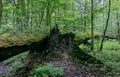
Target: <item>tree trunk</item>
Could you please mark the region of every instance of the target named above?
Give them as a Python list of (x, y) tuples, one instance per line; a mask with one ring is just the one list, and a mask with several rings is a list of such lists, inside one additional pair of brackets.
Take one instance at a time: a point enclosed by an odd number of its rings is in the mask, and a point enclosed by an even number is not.
[(91, 0), (91, 32), (92, 38), (91, 36), (92, 40), (91, 50), (94, 50), (94, 2), (95, 1)]
[(0, 0), (0, 28), (2, 24), (2, 11), (3, 5), (2, 4), (2, 0)]
[(47, 43), (49, 40), (47, 36), (46, 38), (45, 38), (42, 40), (38, 42), (34, 42), (30, 44), (25, 44), (20, 46), (18, 45), (5, 47), (1, 47), (0, 50), (0, 61), (2, 61), (14, 56), (27, 51), (33, 51), (31, 52), (39, 51), (40, 54), (42, 54), (42, 51), (45, 50), (46, 45), (47, 47)]
[[(87, 17), (85, 16), (84, 25), (83, 33), (84, 32), (86, 32), (87, 21)], [(87, 13), (87, 1), (85, 0), (84, 13), (86, 15)]]
[(116, 17), (117, 21), (116, 25), (117, 23), (117, 39), (120, 40), (120, 30), (119, 17), (119, 12), (117, 11)]
[[(111, 8), (111, 0), (109, 0), (109, 5), (108, 16), (106, 21), (106, 25), (103, 35), (104, 36), (106, 35), (107, 30), (109, 23), (110, 16)], [(101, 41), (100, 50), (104, 49), (103, 48), (103, 44), (105, 37), (104, 37), (103, 37)]]

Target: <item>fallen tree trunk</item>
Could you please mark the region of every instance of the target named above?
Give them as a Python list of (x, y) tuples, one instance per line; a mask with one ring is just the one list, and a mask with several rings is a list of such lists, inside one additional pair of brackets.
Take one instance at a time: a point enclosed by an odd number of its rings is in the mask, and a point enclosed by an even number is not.
[[(35, 65), (39, 65), (42, 60), (43, 60), (45, 56), (54, 57), (54, 55), (58, 54), (64, 58), (64, 59), (68, 59), (72, 56), (70, 54), (76, 53), (78, 55), (75, 55), (76, 57), (82, 61), (84, 61), (90, 63), (94, 63), (103, 64), (102, 62), (89, 54), (88, 54), (79, 48), (77, 44), (76, 44), (74, 40), (75, 34), (71, 33), (61, 34), (59, 31), (58, 27), (54, 28), (54, 29), (49, 32), (51, 32), (49, 36), (48, 36), (42, 40), (38, 42), (34, 42), (28, 45), (27, 44), (19, 46), (13, 46), (4, 48), (0, 48), (0, 61), (2, 61), (11, 57), (19, 54), (26, 51), (30, 51), (30, 52), (27, 58), (28, 58), (26, 62), (27, 62), (24, 68), (24, 71), (20, 73), (15, 74), (20, 76), (20, 77), (28, 77), (28, 76), (30, 72), (31, 71), (37, 66)], [(27, 74), (24, 74), (24, 76), (23, 75), (23, 73), (26, 73), (27, 71)]]
[[(32, 51), (30, 50), (35, 51), (39, 51), (41, 54), (45, 48), (48, 41), (48, 37), (47, 37), (42, 40), (38, 42), (34, 42), (28, 45), (28, 44), (23, 45), (19, 46), (17, 45), (15, 46), (5, 47), (6, 48), (2, 47), (0, 49), (0, 61), (2, 61), (14, 56), (27, 51)], [(44, 48), (44, 46), (45, 46), (45, 47)]]
[[(91, 45), (92, 44), (91, 41), (90, 42), (88, 41), (91, 40), (91, 37), (86, 37), (86, 38), (79, 40), (75, 40), (76, 44), (79, 45), (83, 44), (86, 45)], [(103, 36), (99, 35), (100, 36), (94, 36), (95, 39), (102, 37), (106, 38), (107, 39), (118, 39), (118, 37), (110, 36), (106, 36), (108, 35)]]
[(101, 37), (103, 37), (109, 39), (117, 39), (117, 37), (113, 36), (109, 36), (105, 35)]
[[(30, 55), (32, 55), (29, 57), (33, 57), (33, 55), (35, 59), (37, 56), (35, 55), (37, 55), (41, 58), (48, 55), (49, 54), (50, 56), (54, 56), (54, 54), (57, 54), (55, 53), (62, 55), (64, 57), (65, 57), (64, 53), (72, 53), (76, 50), (78, 50), (81, 55), (79, 56), (84, 56), (83, 59), (83, 60), (87, 61), (85, 60), (91, 59), (91, 58), (95, 60), (96, 63), (97, 59), (94, 57), (86, 53), (78, 47), (78, 46), (74, 41), (75, 34), (71, 33), (62, 34), (60, 33), (58, 28), (57, 27), (52, 30), (51, 31), (50, 35), (42, 40), (38, 42), (34, 42), (28, 45), (27, 44), (19, 46), (15, 45), (17, 46), (14, 46), (3, 48), (4, 47), (0, 48), (0, 61), (2, 61), (11, 57), (19, 54), (26, 51), (30, 51)], [(100, 62), (99, 59), (98, 62)], [(88, 38), (87, 39), (88, 41)]]
[[(68, 59), (72, 56), (70, 55), (75, 53), (78, 55), (75, 55), (76, 57), (82, 61), (84, 61), (92, 64), (96, 63), (97, 64), (103, 64), (103, 62), (102, 62), (93, 56), (85, 52), (83, 51), (85, 50), (80, 49), (78, 44), (74, 41), (75, 35), (76, 34), (71, 33), (61, 34), (58, 29), (59, 28), (56, 29), (51, 32), (49, 44), (48, 49), (50, 51), (51, 55), (49, 55), (53, 57), (56, 53), (60, 55), (64, 58), (68, 58)], [(88, 38), (86, 39), (85, 40), (86, 40), (90, 39)], [(84, 42), (84, 40), (82, 41)]]

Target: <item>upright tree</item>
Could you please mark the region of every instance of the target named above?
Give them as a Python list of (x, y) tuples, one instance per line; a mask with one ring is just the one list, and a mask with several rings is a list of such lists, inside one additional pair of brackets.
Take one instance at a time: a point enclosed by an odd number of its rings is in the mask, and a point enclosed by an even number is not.
[[(103, 35), (104, 36), (106, 35), (107, 30), (109, 23), (111, 10), (111, 0), (109, 0), (109, 8), (107, 17), (105, 29)], [(103, 37), (101, 41), (100, 50), (104, 49), (103, 48), (103, 44), (105, 37), (104, 37)]]
[(3, 5), (2, 4), (2, 0), (0, 0), (0, 27), (2, 23), (2, 9)]
[(94, 33), (94, 9), (93, 11), (94, 7), (94, 2), (95, 1), (91, 0), (91, 31), (92, 39), (92, 43), (91, 50), (94, 50), (94, 35), (93, 37)]
[(119, 16), (119, 12), (117, 10), (116, 17), (117, 23), (116, 21), (117, 27), (117, 35), (119, 41), (120, 39), (120, 29)]

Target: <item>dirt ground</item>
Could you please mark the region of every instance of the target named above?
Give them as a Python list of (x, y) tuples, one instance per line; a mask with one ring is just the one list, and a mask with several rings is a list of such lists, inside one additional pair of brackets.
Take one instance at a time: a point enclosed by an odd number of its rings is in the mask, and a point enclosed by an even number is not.
[[(84, 65), (80, 65), (76, 64), (73, 62), (71, 61), (66, 60), (62, 61), (55, 61), (49, 62), (52, 64), (56, 67), (62, 67), (64, 70), (64, 77), (108, 77), (109, 75), (109, 72), (104, 72), (99, 70), (99, 68), (91, 68)], [(111, 77), (112, 77), (114, 76), (109, 76)]]

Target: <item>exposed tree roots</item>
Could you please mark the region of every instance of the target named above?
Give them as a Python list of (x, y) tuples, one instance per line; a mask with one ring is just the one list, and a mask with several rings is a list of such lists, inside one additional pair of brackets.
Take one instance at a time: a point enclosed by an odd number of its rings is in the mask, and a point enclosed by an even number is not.
[[(41, 41), (35, 43), (29, 44), (31, 45), (16, 46), (5, 48), (0, 48), (0, 56), (3, 56), (1, 57), (0, 57), (0, 61), (1, 61), (13, 56), (25, 51), (29, 50), (30, 52), (28, 56), (28, 57), (25, 68), (24, 72), (21, 72), (24, 73), (28, 73), (23, 77), (27, 77), (27, 76), (30, 72), (34, 68), (38, 65), (41, 64), (45, 64), (43, 63), (44, 57), (48, 56), (52, 57), (56, 54), (58, 54), (62, 56), (64, 58), (69, 58), (70, 54), (74, 52), (78, 53), (80, 53), (76, 55), (77, 58), (83, 61), (86, 61), (90, 63), (95, 63), (104, 64), (99, 60), (98, 60), (94, 57), (88, 54), (79, 48), (74, 41), (74, 39), (73, 41), (75, 35), (73, 33), (61, 34), (58, 29), (59, 28), (54, 28), (51, 32), (51, 34), (47, 37), (45, 38)], [(16, 75), (22, 75), (21, 73), (19, 74)], [(68, 54), (65, 54), (66, 53)]]

